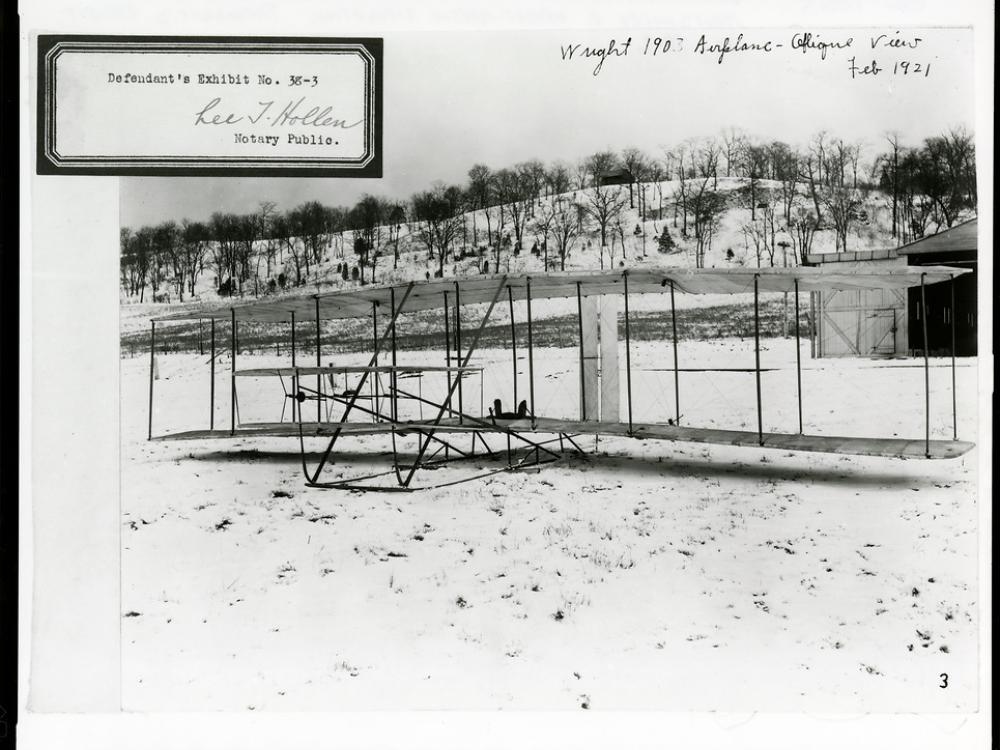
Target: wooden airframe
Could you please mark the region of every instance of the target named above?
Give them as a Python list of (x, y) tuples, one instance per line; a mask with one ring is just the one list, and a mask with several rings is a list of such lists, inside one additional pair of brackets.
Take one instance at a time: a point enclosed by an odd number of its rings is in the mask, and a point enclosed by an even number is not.
[[(930, 439), (929, 360), (924, 350), (926, 429), (923, 439), (871, 438), (803, 434), (802, 426), (802, 388), (800, 347), (796, 357), (799, 432), (777, 433), (764, 431), (761, 392), (759, 293), (784, 292), (795, 295), (795, 342), (799, 343), (799, 292), (920, 288), (926, 326), (925, 286), (953, 280), (968, 269), (935, 266), (869, 270), (818, 268), (706, 269), (648, 268), (428, 280), (253, 302), (162, 316), (152, 321), (149, 396), (149, 439), (194, 440), (240, 437), (298, 437), (306, 483), (309, 487), (412, 491), (415, 472), (447, 462), (477, 458), (476, 444), (504, 464), (494, 471), (518, 470), (559, 460), (567, 444), (580, 451), (574, 436), (606, 434), (635, 438), (901, 458), (947, 459), (962, 456), (974, 445), (957, 439), (954, 350), (952, 354), (953, 440)], [(753, 293), (757, 431), (742, 431), (699, 428), (680, 424), (675, 293)], [(210, 320), (212, 381), (209, 428), (154, 436), (152, 426), (156, 322)], [(515, 301), (526, 305), (528, 377), (527, 415), (523, 418), (485, 418), (471, 413), (463, 404), (463, 380), (480, 370), (471, 361), (494, 308), (506, 297), (513, 327)], [(535, 413), (532, 300), (576, 297), (580, 347), (581, 417), (577, 420), (547, 418)], [(679, 413), (667, 424), (634, 421), (629, 300), (636, 294), (670, 294), (675, 398)], [(597, 421), (586, 405), (584, 299), (612, 296), (624, 302), (624, 319), (627, 420)], [(397, 365), (396, 321), (401, 314), (443, 308), (446, 366), (426, 367)], [(243, 321), (292, 322), (291, 367), (236, 369), (237, 326)], [(394, 454), (390, 472), (324, 482), (321, 474), (331, 463), (338, 440), (345, 435), (391, 434)], [(237, 381), (238, 377), (276, 377), (291, 380), (293, 422), (247, 423), (237, 422)], [(321, 365), (320, 328), (321, 321), (372, 316), (375, 328), (369, 365), (346, 367)], [(215, 329), (218, 322), (229, 322), (231, 358), (231, 416), (229, 429), (215, 429)], [(430, 400), (398, 385), (402, 376), (441, 372), (448, 379), (444, 399)], [(295, 361), (295, 320), (315, 323), (316, 366), (300, 367)], [(401, 420), (398, 410), (399, 399), (417, 399), (435, 414), (432, 418)], [(471, 335), (463, 331), (459, 311), (467, 305), (486, 305), (485, 313)], [(419, 445), (415, 459), (403, 464), (396, 446), (397, 435), (418, 435)], [(325, 438), (326, 447), (316, 468), (307, 467), (306, 438)], [(335, 376), (357, 375), (356, 387), (337, 393)], [(507, 451), (493, 452), (484, 437), (491, 434), (506, 437)], [(303, 403), (316, 400), (316, 422), (303, 420)], [(339, 418), (324, 417), (323, 402), (343, 407)], [(453, 435), (472, 434), (472, 449), (456, 446)], [(378, 337), (377, 318), (379, 308), (389, 312), (383, 335)], [(368, 414), (372, 422), (349, 421), (351, 413)], [(387, 347), (390, 364), (378, 364)], [(378, 407), (380, 385), (384, 409)], [(367, 407), (359, 403), (367, 399), (376, 401)], [(315, 375), (315, 388), (305, 383)]]

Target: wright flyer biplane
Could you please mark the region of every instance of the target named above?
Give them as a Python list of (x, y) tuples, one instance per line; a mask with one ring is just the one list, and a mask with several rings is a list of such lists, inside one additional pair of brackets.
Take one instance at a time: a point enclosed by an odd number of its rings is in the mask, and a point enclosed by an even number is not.
[[(925, 434), (907, 439), (820, 435), (804, 433), (799, 293), (833, 290), (909, 289), (950, 282), (968, 270), (941, 265), (871, 270), (807, 267), (745, 269), (690, 269), (645, 267), (635, 269), (435, 279), (236, 304), (167, 315), (151, 321), (148, 438), (155, 440), (194, 440), (282, 436), (297, 440), (307, 486), (322, 488), (386, 490), (411, 490), (453, 484), (496, 472), (521, 470), (559, 461), (567, 450), (582, 452), (579, 436), (596, 435), (909, 459), (947, 459), (964, 455), (974, 444), (957, 440), (954, 351), (951, 358), (952, 440), (931, 439), (928, 352), (923, 351)], [(675, 296), (679, 294), (741, 294), (753, 296), (754, 364), (744, 370), (755, 377), (756, 431), (697, 427), (697, 415), (682, 414)], [(209, 321), (211, 333), (209, 411), (208, 428), (153, 434), (154, 376), (157, 323)], [(773, 432), (765, 429), (766, 404), (762, 402), (760, 299), (761, 293), (788, 293), (795, 301), (797, 432)], [(632, 307), (639, 295), (668, 295), (670, 304), (670, 346), (676, 414), (655, 423), (643, 418), (634, 389)], [(561, 299), (574, 310), (576, 359), (579, 406), (575, 419), (536, 411), (536, 348), (533, 302)], [(509, 344), (514, 371), (513, 391), (484, 409), (483, 366), (475, 359), (491, 316), (502, 305), (509, 309), (511, 324)], [(240, 324), (290, 324), (290, 362), (279, 366), (239, 369), (238, 332)], [(321, 325), (352, 318), (370, 318), (372, 335), (367, 364), (324, 363), (320, 337)], [(361, 476), (331, 476), (343, 438), (387, 434), (392, 446), (390, 469)], [(410, 313), (433, 314), (443, 333), (444, 348), (436, 365), (402, 363), (398, 322)], [(242, 421), (239, 417), (239, 382), (249, 378), (270, 378), (281, 384), (283, 400), (279, 421)], [(229, 424), (216, 425), (216, 361), (220, 350), (230, 351)], [(472, 460), (480, 468), (427, 484), (415, 479), (421, 471)], [(297, 359), (296, 330), (310, 329), (316, 362), (304, 364)], [(521, 358), (527, 360), (527, 391), (518, 392), (518, 341), (513, 328), (515, 317), (522, 321)], [(318, 440), (323, 446), (317, 458), (305, 446)], [(414, 441), (405, 452), (399, 447), (402, 440)], [(478, 321), (469, 326), (469, 312), (475, 312)]]

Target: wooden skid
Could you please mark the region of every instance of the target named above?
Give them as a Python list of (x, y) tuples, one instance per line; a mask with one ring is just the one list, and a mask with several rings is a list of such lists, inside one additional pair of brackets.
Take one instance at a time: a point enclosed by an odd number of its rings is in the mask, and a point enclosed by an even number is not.
[[(539, 418), (534, 432), (629, 436), (633, 438), (776, 449), (878, 457), (923, 459), (946, 459), (959, 457), (974, 448), (974, 443), (962, 441), (930, 440), (929, 445), (923, 440), (891, 439), (838, 436), (764, 433), (762, 446), (757, 432), (685, 427), (659, 424), (635, 423), (630, 436), (628, 425)], [(300, 437), (299, 424), (285, 423), (258, 423), (242, 426), (233, 433), (228, 430), (196, 430), (157, 436), (153, 440), (188, 440), (259, 437)], [(436, 427), (429, 421), (416, 421), (396, 425), (397, 435), (429, 430), (441, 433), (501, 432), (508, 429), (527, 434), (532, 433), (531, 420), (503, 420), (494, 425), (459, 424), (457, 420), (443, 419)], [(330, 437), (339, 426), (345, 435), (387, 434), (392, 426), (388, 423), (311, 423), (301, 424), (303, 437)]]

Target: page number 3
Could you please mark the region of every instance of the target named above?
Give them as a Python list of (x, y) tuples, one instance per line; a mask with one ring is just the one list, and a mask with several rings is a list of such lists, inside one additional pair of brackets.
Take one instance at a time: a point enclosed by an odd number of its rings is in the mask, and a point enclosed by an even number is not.
[(948, 683), (949, 677), (947, 673), (942, 673), (939, 675), (941, 682), (939, 687), (943, 689), (948, 688)]

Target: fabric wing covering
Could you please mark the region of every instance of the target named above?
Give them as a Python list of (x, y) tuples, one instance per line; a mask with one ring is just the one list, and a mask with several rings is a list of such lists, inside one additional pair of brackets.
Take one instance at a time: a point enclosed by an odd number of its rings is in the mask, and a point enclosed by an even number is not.
[(446, 297), (450, 307), (459, 299), (462, 305), (488, 303), (501, 291), (505, 295), (509, 286), (515, 300), (525, 300), (529, 289), (532, 300), (598, 295), (623, 294), (627, 274), (629, 295), (669, 292), (672, 286), (679, 292), (695, 294), (726, 294), (753, 293), (755, 278), (760, 292), (792, 292), (797, 291), (900, 289), (947, 281), (971, 270), (946, 266), (899, 267), (874, 270), (843, 269), (828, 267), (763, 268), (759, 269), (699, 269), (662, 267), (603, 271), (556, 272), (538, 274), (494, 275), (407, 282), (392, 285), (361, 287), (306, 296), (293, 296), (208, 308), (201, 307), (156, 318), (157, 322), (208, 319), (229, 320), (235, 312), (236, 321), (283, 322), (294, 312), (298, 321), (315, 320), (318, 306), (321, 319), (340, 319), (369, 316), (374, 302), (383, 312), (391, 311), (393, 298), (398, 306), (410, 286), (403, 313), (442, 308)]

